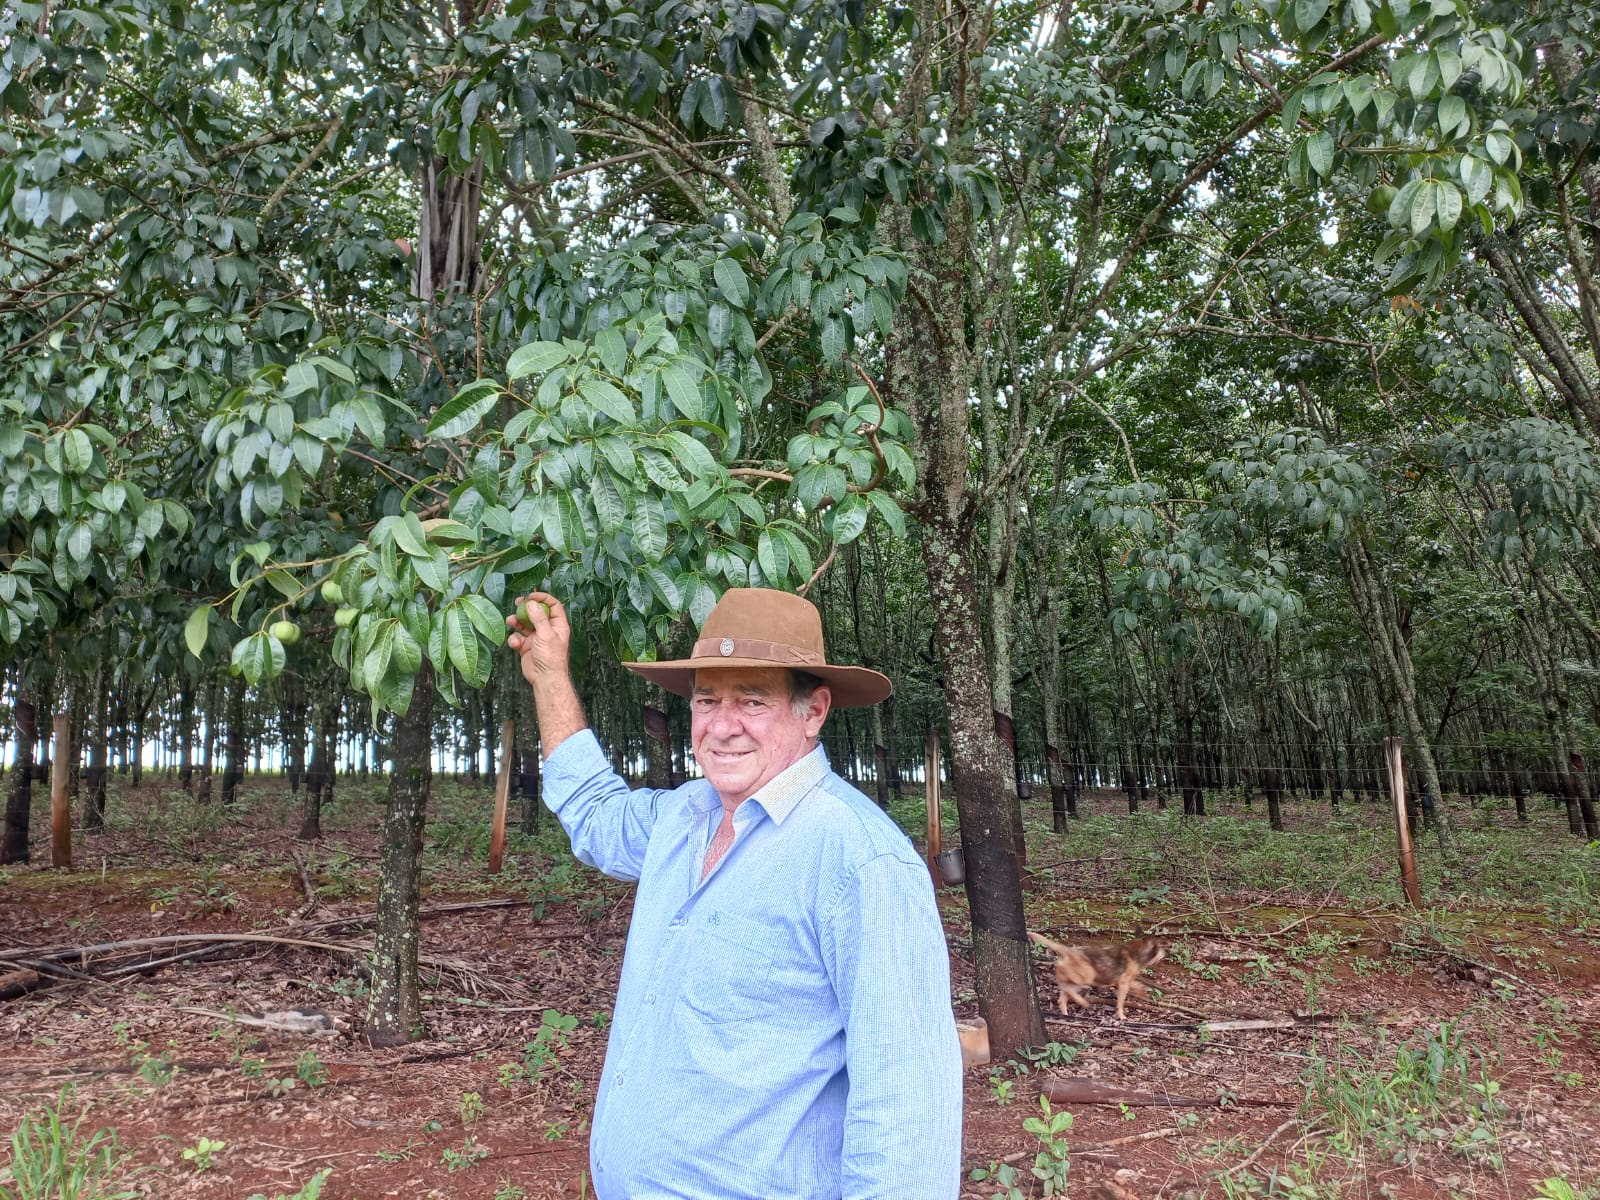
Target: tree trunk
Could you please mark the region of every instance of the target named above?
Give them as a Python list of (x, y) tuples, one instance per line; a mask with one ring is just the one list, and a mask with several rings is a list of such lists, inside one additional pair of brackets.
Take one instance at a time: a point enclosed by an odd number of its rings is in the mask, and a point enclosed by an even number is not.
[(81, 718), (73, 727), (72, 740), (78, 754), (85, 740), (89, 741), (89, 765), (85, 773), (81, 822), (85, 832), (98, 832), (104, 829), (106, 810), (106, 779), (111, 735), (109, 686), (106, 667), (103, 663), (96, 670), (93, 697), (92, 724), (90, 720)]
[(418, 967), (420, 932), (420, 897), (423, 838), (431, 778), (431, 731), (435, 688), (430, 664), (425, 661), (416, 679), (409, 709), (395, 721), (393, 764), (383, 822), (372, 987), (367, 1018), (366, 1039), (374, 1046), (404, 1045), (422, 1033), (422, 1014)]
[[(979, 502), (970, 480), (972, 404), (977, 358), (966, 321), (974, 309), (974, 221), (959, 188), (947, 208), (943, 240), (918, 238), (905, 205), (887, 205), (879, 215), (879, 231), (910, 260), (923, 303), (908, 303), (886, 342), (886, 360), (890, 397), (906, 409), (915, 432), (923, 561), (936, 638), (940, 644), (950, 736), (951, 770), (965, 854), (966, 891), (971, 912), (976, 990), (997, 1062), (1025, 1046), (1041, 1044), (1046, 1034), (1036, 997), (1013, 828), (1016, 802), (1004, 749), (994, 733), (991, 673), (978, 602), (974, 511)], [(967, 69), (983, 52), (990, 26), (981, 16), (947, 29), (946, 11), (933, 0), (917, 0), (912, 9), (918, 40), (915, 63), (896, 102), (908, 113), (922, 113), (937, 78), (943, 90), (951, 164), (972, 160), (978, 114), (977, 73)]]
[(1395, 609), (1393, 598), (1386, 584), (1376, 577), (1376, 566), (1368, 549), (1358, 536), (1346, 540), (1342, 556), (1361, 617), (1377, 654), (1380, 666), (1386, 670), (1411, 737), (1411, 745), (1422, 779), (1432, 796), (1439, 800), (1434, 826), (1441, 851), (1448, 857), (1454, 853), (1449, 823), (1444, 810), (1438, 770), (1430, 733), (1421, 720), (1417, 700), (1416, 676), (1405, 634)]
[(134, 707), (131, 767), (131, 786), (137, 791), (141, 786), (143, 777), (143, 750), (146, 740), (147, 722), (150, 708), (154, 700), (155, 688), (153, 683), (147, 687), (136, 689), (134, 695)]
[(218, 710), (218, 686), (214, 673), (207, 681), (205, 703), (205, 731), (199, 775), (194, 787), (194, 795), (199, 802), (209, 804), (212, 799), (212, 785), (214, 769)]
[(30, 860), (29, 839), (35, 742), (37, 738), (37, 713), (34, 695), (19, 678), (15, 694), (13, 717), (17, 736), (15, 761), (6, 808), (4, 833), (0, 843), (0, 864), (25, 863)]
[(280, 708), (280, 730), (291, 797), (298, 796), (306, 775), (307, 705), (304, 689), (299, 677), (286, 672), (282, 678)]
[(936, 634), (942, 650), (946, 701), (949, 715), (952, 783), (959, 813), (980, 1008), (989, 1027), (991, 1050), (998, 1058), (1025, 1046), (1043, 1044), (1045, 1033), (1035, 991), (1023, 905), (1020, 872), (1012, 826), (1016, 804), (1007, 785), (1009, 762), (994, 728), (974, 582), (968, 559), (948, 532), (935, 525), (924, 532), (924, 564), (929, 578)]
[(333, 749), (337, 739), (338, 705), (336, 700), (324, 697), (314, 707), (315, 725), (312, 731), (312, 760), (306, 776), (305, 793), (302, 808), (302, 823), (297, 836), (303, 840), (321, 840), (324, 835), (320, 820), (322, 808), (332, 799), (334, 774)]
[(180, 787), (188, 794), (193, 795), (193, 760), (194, 712), (193, 693), (189, 682), (186, 678), (180, 685), (179, 700), (179, 757), (178, 778)]
[(245, 714), (244, 706), (245, 694), (245, 684), (242, 677), (236, 677), (230, 680), (228, 691), (226, 763), (222, 784), (222, 801), (224, 805), (231, 806), (237, 803), (239, 789), (245, 774), (246, 741), (244, 728)]

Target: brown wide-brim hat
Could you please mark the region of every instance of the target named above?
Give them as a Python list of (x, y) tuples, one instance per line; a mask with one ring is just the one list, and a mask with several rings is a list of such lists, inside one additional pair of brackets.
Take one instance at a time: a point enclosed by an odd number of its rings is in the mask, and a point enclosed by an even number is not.
[(771, 589), (729, 589), (707, 617), (689, 659), (655, 662), (626, 662), (621, 665), (679, 696), (691, 696), (696, 671), (733, 668), (785, 668), (818, 676), (830, 689), (833, 707), (865, 707), (890, 697), (893, 685), (885, 675), (868, 668), (827, 663), (820, 614), (816, 606), (803, 597)]

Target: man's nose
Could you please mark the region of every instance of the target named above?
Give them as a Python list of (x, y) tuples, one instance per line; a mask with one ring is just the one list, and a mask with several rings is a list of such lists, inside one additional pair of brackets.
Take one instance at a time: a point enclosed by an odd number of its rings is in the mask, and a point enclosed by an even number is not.
[(737, 734), (741, 729), (735, 705), (722, 703), (716, 703), (708, 720), (707, 730), (715, 736), (731, 736)]

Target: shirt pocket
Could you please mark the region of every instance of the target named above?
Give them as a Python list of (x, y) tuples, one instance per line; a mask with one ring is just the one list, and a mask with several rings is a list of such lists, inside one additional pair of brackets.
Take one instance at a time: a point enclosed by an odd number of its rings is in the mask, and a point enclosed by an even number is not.
[(718, 1024), (749, 1020), (761, 1016), (774, 1001), (771, 978), (780, 942), (778, 931), (755, 921), (726, 914), (713, 914), (715, 919), (702, 926), (696, 951), (689, 956), (679, 999), (702, 1022)]

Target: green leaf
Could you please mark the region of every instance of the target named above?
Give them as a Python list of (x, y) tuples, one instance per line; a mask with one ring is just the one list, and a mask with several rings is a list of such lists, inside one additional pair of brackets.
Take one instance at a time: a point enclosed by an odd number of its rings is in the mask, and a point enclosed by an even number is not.
[(1328, 178), (1332, 168), (1334, 155), (1334, 142), (1331, 134), (1324, 129), (1312, 135), (1307, 141), (1306, 149), (1309, 165), (1319, 177)]
[(850, 495), (834, 509), (832, 520), (832, 533), (834, 541), (841, 545), (854, 541), (864, 531), (868, 517), (868, 507), (866, 502), (860, 495)]
[(480, 379), (465, 385), (435, 413), (425, 430), (426, 436), (440, 438), (454, 438), (473, 430), (497, 402), (501, 393), (499, 383)]
[(90, 438), (83, 430), (74, 428), (68, 431), (62, 438), (62, 449), (66, 467), (69, 472), (79, 474), (87, 472), (93, 464), (93, 448)]
[(775, 538), (770, 530), (763, 530), (759, 535), (757, 547), (757, 561), (769, 587), (779, 587), (787, 575), (789, 566), (788, 549), (781, 539)]
[(184, 632), (185, 643), (191, 655), (197, 658), (201, 657), (208, 641), (212, 608), (211, 604), (203, 604), (194, 610), (186, 622)]
[(615, 376), (620, 377), (625, 373), (628, 354), (626, 341), (621, 332), (614, 327), (608, 327), (596, 335), (594, 345), (606, 370)]
[(598, 473), (590, 479), (589, 492), (602, 532), (613, 533), (623, 528), (627, 521), (627, 510), (619, 493), (609, 477), (603, 473)]
[(868, 500), (879, 513), (896, 538), (906, 537), (907, 528), (904, 513), (890, 495), (880, 490), (876, 490), (866, 494)]
[(844, 356), (846, 345), (846, 330), (843, 320), (830, 316), (823, 323), (820, 335), (820, 345), (823, 361), (830, 364), (836, 363)]
[(674, 580), (658, 567), (648, 566), (643, 569), (643, 573), (650, 582), (653, 589), (666, 607), (673, 611), (681, 610), (683, 603), (683, 597)]
[(592, 408), (625, 426), (637, 423), (638, 416), (627, 396), (610, 382), (596, 378), (585, 378), (578, 386), (579, 393)]
[(1430, 225), (1435, 215), (1438, 184), (1436, 180), (1424, 180), (1413, 198), (1409, 218), (1410, 228), (1413, 236), (1420, 236)]
[(444, 611), (445, 646), (451, 663), (470, 684), (476, 677), (479, 663), (479, 649), (476, 636), (469, 618), (465, 617), (456, 605), (452, 605)]
[(680, 492), (686, 487), (686, 483), (670, 459), (658, 452), (646, 451), (639, 455), (639, 461), (647, 476), (662, 489), (670, 493)]
[(730, 258), (718, 258), (713, 267), (713, 275), (719, 288), (730, 303), (739, 308), (747, 307), (749, 299), (749, 288), (746, 276), (738, 262)]
[(1295, 24), (1302, 38), (1314, 28), (1325, 16), (1330, 6), (1330, 0), (1296, 0), (1294, 8)]
[(66, 538), (66, 547), (70, 556), (80, 563), (88, 561), (93, 547), (93, 531), (85, 521), (78, 521), (71, 525)]
[(1458, 222), (1463, 210), (1463, 200), (1461, 192), (1451, 183), (1443, 181), (1435, 181), (1437, 221), (1441, 229), (1448, 231), (1454, 228)]
[(659, 562), (665, 553), (667, 544), (665, 513), (659, 500), (655, 496), (644, 494), (636, 500), (632, 516), (633, 536), (636, 548), (649, 562)]
[(474, 594), (469, 594), (461, 597), (458, 603), (474, 626), (483, 637), (493, 645), (503, 644), (508, 632), (504, 617), (486, 597)]
[(686, 418), (692, 421), (703, 421), (707, 419), (701, 388), (684, 366), (675, 361), (663, 368), (660, 375), (674, 407)]
[(539, 341), (518, 348), (508, 359), (506, 371), (509, 380), (515, 380), (534, 374), (541, 374), (570, 360), (570, 355), (566, 348), (558, 343)]
[(409, 629), (402, 623), (396, 623), (393, 630), (394, 634), (391, 663), (395, 671), (404, 678), (414, 676), (421, 666), (423, 658), (422, 647)]
[(423, 528), (419, 519), (414, 512), (407, 511), (393, 521), (391, 526), (396, 544), (410, 556), (419, 557), (427, 556), (430, 552), (426, 542), (426, 532)]
[(1442, 98), (1438, 106), (1437, 117), (1438, 125), (1445, 136), (1451, 136), (1458, 127), (1469, 125), (1465, 100), (1460, 95), (1450, 94)]
[(284, 398), (292, 398), (305, 392), (318, 389), (320, 382), (316, 367), (307, 362), (301, 361), (290, 365), (285, 373), (281, 393)]
[(669, 430), (664, 435), (665, 440), (669, 443), (678, 462), (695, 478), (718, 475), (720, 469), (716, 459), (702, 442), (681, 430)]

